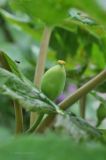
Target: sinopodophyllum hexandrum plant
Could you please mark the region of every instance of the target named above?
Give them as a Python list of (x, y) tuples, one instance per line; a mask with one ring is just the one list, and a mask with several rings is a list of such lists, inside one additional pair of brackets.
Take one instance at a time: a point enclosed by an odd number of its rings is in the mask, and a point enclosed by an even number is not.
[[(28, 132), (32, 132), (37, 128), (43, 117), (43, 113), (49, 113), (49, 111), (53, 113), (59, 113), (63, 115), (67, 114), (60, 110), (62, 109), (65, 110), (78, 100), (89, 92), (94, 88), (106, 78), (106, 70), (103, 71), (98, 75), (80, 88), (73, 94), (68, 97), (58, 105), (59, 107), (53, 102), (50, 100), (54, 100), (62, 91), (64, 87), (66, 77), (62, 62), (58, 65), (50, 69), (44, 74), (45, 64), (47, 57), (47, 51), (50, 39), (52, 32), (57, 25), (62, 26), (63, 20), (64, 22), (63, 28), (65, 24), (64, 18), (70, 18), (67, 17), (69, 8), (75, 5), (76, 7), (77, 2), (71, 1), (73, 2), (67, 1), (50, 1), (46, 0), (44, 7), (42, 4), (43, 2), (42, 0), (38, 1), (30, 0), (21, 0), (17, 1), (13, 0), (12, 3), (12, 8), (19, 10), (23, 13), (23, 12), (28, 15), (31, 22), (36, 23), (36, 18), (42, 20), (44, 29), (40, 49), (40, 51), (36, 67), (36, 70), (34, 78), (34, 83), (37, 89), (27, 80), (17, 68), (13, 61), (7, 56), (3, 52), (1, 55), (1, 61), (3, 66), (8, 70), (14, 73), (15, 75), (9, 72), (2, 69), (0, 73), (2, 77), (0, 88), (0, 93), (11, 96), (15, 101), (15, 107), (17, 127), (17, 133), (22, 132), (23, 122), (22, 113), (22, 107), (26, 109), (33, 112), (31, 114), (31, 126)], [(100, 135), (97, 129), (92, 127), (83, 121), (74, 116), (70, 114), (71, 117), (74, 122), (81, 127), (81, 123), (83, 129), (87, 131), (96, 135)], [(71, 22), (75, 27), (76, 25), (85, 27), (84, 25), (74, 21), (76, 17), (73, 16)], [(90, 23), (91, 26), (91, 22), (88, 17), (81, 16), (83, 17), (82, 20), (84, 23)], [(36, 111), (41, 114), (36, 121), (35, 112)], [(42, 8), (42, 12), (40, 12), (39, 8), (35, 9), (34, 7), (42, 6)], [(82, 21), (78, 17), (80, 15), (77, 13), (77, 20)], [(78, 2), (78, 5), (82, 8), (84, 8), (84, 5), (80, 6)], [(60, 13), (64, 8), (64, 12)], [(88, 127), (85, 127), (82, 125), (86, 125)], [(86, 27), (88, 31), (90, 29)], [(21, 107), (19, 106), (20, 104), (23, 106)], [(57, 68), (59, 70), (56, 72)], [(53, 84), (53, 87), (50, 85)], [(90, 6), (89, 9), (90, 12)], [(49, 14), (50, 11), (50, 16)]]

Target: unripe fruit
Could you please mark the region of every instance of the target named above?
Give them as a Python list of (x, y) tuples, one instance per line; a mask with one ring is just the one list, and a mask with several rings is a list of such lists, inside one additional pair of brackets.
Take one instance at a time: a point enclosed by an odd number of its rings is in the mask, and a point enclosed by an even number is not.
[(41, 89), (44, 94), (49, 98), (52, 100), (54, 100), (60, 95), (64, 88), (66, 79), (66, 74), (64, 66), (65, 62), (61, 60), (59, 60), (57, 65), (49, 69), (44, 75), (41, 82)]

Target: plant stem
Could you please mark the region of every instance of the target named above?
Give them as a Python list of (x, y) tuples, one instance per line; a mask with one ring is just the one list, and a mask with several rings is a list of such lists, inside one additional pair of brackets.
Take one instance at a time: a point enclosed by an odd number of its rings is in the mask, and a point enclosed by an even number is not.
[(14, 101), (15, 117), (16, 121), (16, 134), (19, 134), (23, 132), (23, 117), (22, 108), (17, 101)]
[(53, 122), (53, 121), (55, 118), (55, 114), (50, 114), (49, 117), (48, 115), (46, 119), (45, 117), (45, 119), (41, 124), (41, 126), (40, 124), (38, 128), (37, 129), (38, 134), (39, 133), (43, 133), (45, 129), (51, 126)]
[(42, 39), (41, 46), (40, 47), (40, 51), (37, 64), (35, 72), (34, 81), (34, 85), (35, 83), (36, 87), (40, 88), (40, 85), (43, 73), (44, 73), (45, 65), (47, 56), (47, 52), (50, 38), (52, 30), (51, 28), (47, 27), (45, 27)]
[(81, 98), (79, 101), (80, 109), (80, 116), (84, 119), (85, 119), (85, 115), (86, 107), (86, 100), (87, 96), (85, 95), (82, 97)]
[(76, 92), (72, 94), (72, 95), (68, 97), (63, 101), (59, 104), (60, 108), (64, 110), (65, 110), (71, 106), (72, 105), (83, 96), (88, 93), (97, 86), (101, 83), (106, 79), (106, 70), (103, 70), (102, 72), (97, 75), (97, 76), (90, 80), (85, 84), (77, 90), (76, 91)]
[(31, 133), (35, 131), (35, 130), (39, 125), (44, 116), (44, 114), (40, 114), (38, 117), (37, 121), (36, 119), (35, 122), (33, 124), (25, 133)]
[[(52, 28), (46, 27), (45, 28), (43, 34), (42, 40), (40, 48), (40, 51), (37, 63), (35, 74), (34, 79), (34, 83), (37, 88), (40, 88), (40, 85), (43, 73), (44, 73), (46, 59), (47, 57), (47, 53), (50, 37), (52, 32)], [(32, 111), (30, 118), (30, 125), (31, 127), (36, 118), (37, 114), (33, 112)]]
[[(74, 93), (66, 98), (66, 99), (59, 104), (59, 107), (64, 110), (68, 109), (70, 107), (83, 96), (87, 94), (88, 93), (97, 86), (101, 83), (106, 79), (106, 70), (103, 70), (102, 72), (98, 74), (98, 75), (89, 81), (77, 90), (74, 92), (76, 93)], [(51, 121), (50, 118), (51, 115), (46, 118), (43, 122), (38, 129), (38, 132), (43, 132), (46, 128), (50, 126), (56, 115), (54, 114), (55, 115), (51, 117)], [(44, 125), (45, 124), (47, 125)]]

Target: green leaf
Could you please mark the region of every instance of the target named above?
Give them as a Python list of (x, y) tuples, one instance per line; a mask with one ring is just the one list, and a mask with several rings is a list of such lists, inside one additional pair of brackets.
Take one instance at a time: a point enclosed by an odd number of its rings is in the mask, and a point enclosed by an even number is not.
[(16, 62), (12, 60), (7, 54), (2, 51), (0, 51), (0, 58), (2, 67), (7, 69), (8, 70), (12, 72), (22, 80), (26, 82), (27, 83), (33, 84), (23, 75), (23, 74), (18, 67), (19, 66), (15, 63)]
[(15, 100), (18, 100), (19, 102), (26, 110), (31, 111), (37, 111), (43, 113), (54, 112), (58, 112), (58, 110), (59, 110), (55, 104), (51, 101), (42, 93), (35, 88), (30, 83), (26, 83), (24, 82), (15, 75), (10, 72), (9, 72), (4, 69), (0, 68), (0, 92), (2, 95), (6, 95), (10, 97)]
[[(28, 14), (35, 22), (37, 17), (38, 18), (39, 18), (48, 24), (56, 24), (58, 23), (65, 18), (67, 18), (68, 13), (70, 8), (76, 8), (81, 10), (86, 13), (87, 13), (94, 19), (96, 19), (103, 22), (104, 19), (105, 21), (105, 17), (106, 15), (97, 2), (93, 0), (79, 0), (81, 1), (73, 0), (54, 0), (45, 0), (45, 4), (43, 0), (36, 1), (34, 0), (11, 0), (12, 4), (11, 2), (12, 7), (23, 12)], [(88, 20), (90, 19), (86, 18), (86, 22), (90, 21)]]
[(38, 36), (38, 31), (42, 31), (42, 29), (44, 25), (45, 24), (40, 23), (42, 22), (37, 20), (35, 24), (33, 24), (33, 23), (29, 17), (27, 16), (23, 16), (25, 15), (18, 16), (11, 14), (8, 12), (2, 9), (0, 9), (0, 12), (2, 15), (6, 20), (8, 22), (15, 25), (15, 26), (19, 26), (17, 27), (23, 30), (23, 31), (29, 33), (32, 37), (36, 38), (37, 34)]
[(101, 123), (106, 117), (106, 108), (105, 104), (101, 103), (98, 109), (97, 110), (97, 116), (98, 120), (97, 125), (98, 127)]
[(43, 0), (36, 1), (34, 0), (11, 0), (11, 3), (12, 7), (23, 12), (24, 13), (25, 13), (32, 18), (35, 23), (37, 19), (37, 18), (42, 20), (42, 21), (48, 25), (53, 25), (58, 23), (62, 20), (67, 17), (68, 10), (70, 6), (69, 4), (70, 4), (69, 0), (55, 0), (49, 1), (51, 0), (45, 0), (45, 4)]
[[(102, 37), (105, 35), (106, 35), (105, 27), (100, 25), (103, 23), (104, 25), (104, 21), (100, 22), (98, 22), (98, 18), (100, 20), (103, 18), (105, 18), (106, 14), (105, 14), (97, 3), (96, 1), (87, 0), (86, 2), (83, 0), (80, 1), (82, 2), (75, 1), (77, 0), (72, 1), (66, 0), (67, 1), (60, 0), (56, 1), (50, 0), (52, 1), (46, 0), (44, 5), (42, 0), (39, 0), (39, 2), (33, 0), (27, 1), (29, 0), (21, 0), (17, 1), (15, 0), (11, 0), (11, 6), (17, 10), (22, 12), (30, 17), (30, 21), (32, 18), (32, 21), (36, 24), (38, 20), (39, 19), (48, 25), (53, 25), (61, 27), (75, 32), (77, 29), (77, 27), (80, 27), (88, 32), (92, 34), (96, 37)], [(39, 10), (39, 8), (42, 8), (42, 10)], [(98, 13), (98, 17), (96, 13), (96, 11)], [(7, 14), (7, 17), (9, 17), (9, 14)], [(93, 12), (93, 14), (89, 14), (92, 12)], [(6, 15), (5, 13), (4, 11), (4, 15)]]
[[(97, 67), (101, 70), (105, 68), (106, 67), (106, 63), (105, 54), (104, 56), (105, 52), (101, 49), (103, 48), (99, 45), (100, 46), (96, 45), (93, 45), (92, 51), (92, 55), (91, 60), (95, 65), (95, 66), (99, 66)], [(103, 42), (100, 43), (103, 45)], [(104, 45), (105, 45), (105, 44), (104, 43)], [(98, 60), (99, 60), (99, 61), (98, 62)]]
[[(101, 24), (105, 24), (101, 22), (101, 23), (99, 22), (87, 13), (86, 9), (87, 10), (87, 8), (86, 7), (82, 5), (78, 3), (77, 5), (81, 6), (79, 5), (81, 5), (82, 9), (82, 10), (77, 9), (79, 8), (70, 8), (69, 13), (69, 17), (68, 17), (65, 19), (63, 21), (60, 25), (59, 23), (59, 26), (66, 29), (74, 32), (77, 31), (78, 26), (79, 27), (81, 28), (90, 34), (91, 34), (96, 38), (104, 37), (106, 35), (106, 31), (105, 30), (106, 26)], [(96, 4), (98, 9), (98, 6), (94, 1), (93, 4), (91, 4), (92, 5), (96, 6)], [(93, 2), (91, 2), (90, 1), (88, 2), (90, 6), (90, 4), (91, 3)], [(88, 11), (90, 14), (91, 12), (91, 10)], [(83, 4), (86, 3), (84, 0)], [(95, 11), (96, 13), (96, 10), (92, 10)], [(100, 14), (102, 12), (101, 10)], [(99, 19), (99, 14), (98, 17)], [(74, 2), (73, 3), (74, 5)]]
[[(65, 19), (58, 25), (58, 26), (65, 29), (69, 31), (76, 32), (78, 27), (79, 27), (83, 30), (87, 32), (96, 38), (101, 38), (105, 36), (106, 35), (105, 26), (99, 25), (101, 24), (96, 24), (96, 22), (94, 20), (93, 22), (91, 18), (89, 18), (89, 23), (87, 19), (82, 20), (82, 19), (77, 17), (71, 18), (73, 17), (69, 17)], [(95, 24), (93, 23), (95, 22)]]
[(106, 81), (104, 81), (104, 82), (96, 87), (95, 90), (102, 93), (106, 93)]
[(68, 56), (75, 56), (77, 52), (77, 50), (79, 46), (77, 35), (76, 33), (70, 32), (64, 29), (60, 28), (55, 28), (52, 34), (51, 40), (50, 42), (50, 46), (57, 52), (56, 57), (57, 55), (57, 59), (61, 59), (66, 60), (67, 56), (69, 58)]
[(15, 62), (6, 54), (2, 51), (0, 51), (0, 59), (3, 67), (6, 68), (6, 69), (11, 71), (20, 78), (22, 78), (22, 74), (19, 69)]

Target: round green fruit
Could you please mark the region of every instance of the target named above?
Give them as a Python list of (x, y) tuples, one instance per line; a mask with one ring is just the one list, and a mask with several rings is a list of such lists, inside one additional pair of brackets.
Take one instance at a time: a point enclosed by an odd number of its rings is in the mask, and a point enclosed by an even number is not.
[(59, 60), (57, 65), (49, 69), (43, 76), (41, 83), (41, 90), (46, 96), (52, 100), (54, 100), (60, 95), (64, 88), (66, 79), (66, 74), (64, 66), (65, 62), (61, 60)]

